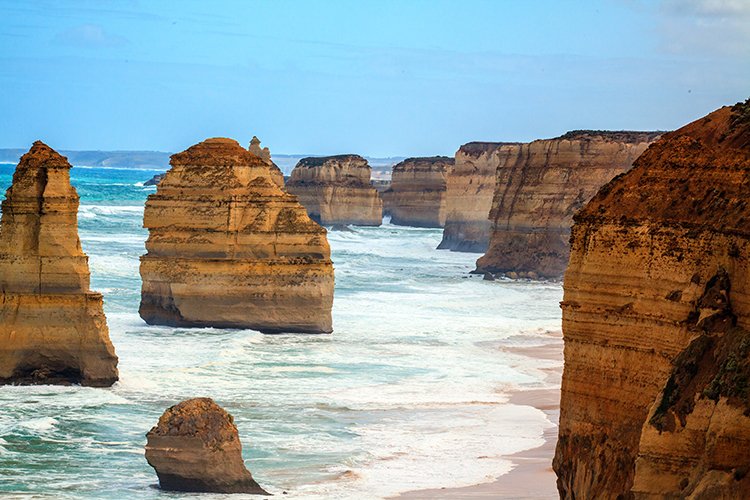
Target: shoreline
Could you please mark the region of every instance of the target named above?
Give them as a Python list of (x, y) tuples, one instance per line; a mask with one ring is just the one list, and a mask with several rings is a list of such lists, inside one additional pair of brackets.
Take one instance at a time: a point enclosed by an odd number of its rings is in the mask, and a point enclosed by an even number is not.
[(503, 457), (512, 461), (514, 466), (511, 471), (498, 477), (494, 481), (463, 487), (447, 487), (432, 489), (407, 491), (390, 498), (411, 500), (428, 499), (481, 499), (498, 498), (521, 499), (559, 499), (556, 484), (556, 477), (552, 469), (552, 464), (557, 438), (559, 419), (560, 385), (562, 376), (562, 339), (561, 332), (555, 332), (554, 337), (555, 341), (532, 347), (502, 347), (505, 351), (524, 355), (530, 358), (561, 361), (559, 367), (543, 369), (548, 372), (547, 381), (554, 386), (546, 389), (517, 390), (511, 393), (507, 403), (534, 407), (544, 412), (547, 418), (553, 425), (543, 432), (544, 443), (540, 446)]

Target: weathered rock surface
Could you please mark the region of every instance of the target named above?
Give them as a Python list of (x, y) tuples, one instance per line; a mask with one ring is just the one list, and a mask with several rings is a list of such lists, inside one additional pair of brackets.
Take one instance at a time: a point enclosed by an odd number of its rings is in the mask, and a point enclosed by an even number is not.
[(750, 225), (750, 101), (732, 108), (724, 107), (656, 141), (635, 163), (634, 168), (607, 184), (575, 217), (571, 238), (571, 256), (564, 283), (563, 320), (565, 355), (559, 436), (554, 464), (561, 498), (750, 498), (750, 441)]
[(158, 186), (156, 193), (149, 196), (144, 213), (144, 226), (150, 230), (146, 244), (147, 254), (141, 258), (142, 294), (140, 316), (150, 324), (250, 328), (270, 333), (283, 332), (325, 333), (332, 332), (331, 318), (334, 278), (326, 230), (311, 220), (295, 197), (280, 189), (280, 174), (260, 158), (230, 139), (214, 138), (195, 145), (171, 158), (172, 166)]
[(209, 398), (194, 398), (182, 402), (167, 409), (160, 418), (157, 425), (148, 432), (145, 453), (147, 461), (156, 471), (161, 488), (165, 490), (189, 492), (238, 493), (269, 495), (254, 479), (242, 460), (242, 447), (237, 429), (231, 415)]
[(446, 157), (437, 156), (421, 158), (408, 158), (393, 167), (391, 186), (388, 190), (381, 194), (384, 202), (384, 212), (391, 215), (391, 224), (421, 227), (444, 227), (446, 215), (446, 179), (453, 167), (454, 159)]
[(568, 262), (570, 230), (573, 214), (592, 198), (599, 188), (617, 175), (630, 169), (634, 161), (661, 133), (653, 132), (573, 131), (555, 139), (537, 140), (515, 148), (515, 157), (509, 158), (499, 166), (496, 173), (495, 190), (490, 212), (491, 232), (488, 251), (477, 262), (477, 272), (504, 273), (515, 272), (521, 275), (532, 273), (543, 278), (561, 278)]
[(89, 289), (88, 258), (81, 249), (77, 226), (78, 194), (70, 184), (69, 171), (71, 166), (65, 158), (38, 140), (20, 160), (2, 206), (2, 219), (0, 223), (0, 288), (3, 294), (0, 309), (0, 383), (43, 384), (78, 384), (92, 386), (110, 386), (118, 379), (117, 358), (109, 336), (103, 309), (102, 295)]
[(497, 169), (502, 167), (508, 162), (517, 159), (520, 143), (507, 143), (473, 142), (461, 146), (456, 153), (454, 168), (447, 174), (445, 201), (445, 218), (443, 238), (437, 249), (447, 249), (455, 251), (483, 253), (487, 250), (491, 228), (491, 224), (488, 218), (495, 189), (495, 178)]
[(370, 183), (371, 169), (366, 160), (359, 155), (340, 155), (338, 156), (303, 158), (295, 167), (286, 186), (289, 192), (298, 196), (300, 202), (306, 209), (311, 218), (322, 225), (347, 224), (370, 226), (379, 226), (382, 222), (382, 202), (375, 188)]

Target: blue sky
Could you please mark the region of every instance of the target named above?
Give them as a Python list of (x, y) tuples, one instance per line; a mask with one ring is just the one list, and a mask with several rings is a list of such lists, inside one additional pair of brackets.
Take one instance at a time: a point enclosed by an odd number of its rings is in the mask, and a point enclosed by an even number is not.
[(27, 147), (38, 138), (59, 149), (141, 149), (177, 151), (210, 136), (230, 136), (245, 144), (255, 134), (276, 153), (332, 154), (349, 152), (375, 156), (453, 154), (460, 144), (473, 140), (524, 141), (559, 135), (570, 129), (674, 129), (720, 106), (750, 97), (750, 0), (452, 1), (388, 0), (366, 1), (120, 1), (0, 1), (0, 147)]

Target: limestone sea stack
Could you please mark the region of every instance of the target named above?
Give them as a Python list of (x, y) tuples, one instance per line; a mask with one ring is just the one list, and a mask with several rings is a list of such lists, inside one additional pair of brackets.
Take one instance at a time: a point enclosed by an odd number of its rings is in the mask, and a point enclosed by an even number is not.
[(182, 402), (167, 409), (160, 418), (157, 425), (148, 432), (145, 453), (148, 463), (155, 469), (162, 489), (170, 491), (226, 493), (238, 493), (268, 495), (266, 491), (258, 485), (244, 464), (238, 430), (231, 415), (209, 398), (194, 398)]
[(171, 167), (157, 187), (157, 192), (148, 197), (144, 213), (144, 225), (149, 231), (145, 254), (141, 259), (142, 292), (140, 315), (149, 324), (180, 326), (254, 329), (269, 333), (283, 332), (328, 333), (332, 331), (331, 317), (334, 277), (326, 230), (311, 220), (295, 197), (282, 190), (283, 181), (281, 173), (231, 139), (213, 137), (171, 157)]
[(640, 132), (574, 131), (554, 139), (538, 140), (516, 147), (515, 156), (499, 166), (496, 173), (495, 190), (489, 217), (491, 224), (489, 249), (477, 262), (477, 273), (514, 273), (520, 276), (537, 277), (557, 279), (561, 277), (568, 262), (570, 229), (573, 215), (605, 184), (615, 176), (630, 169), (636, 158), (659, 136), (660, 132)]
[(370, 183), (371, 169), (366, 159), (358, 155), (349, 154), (335, 156), (302, 158), (293, 169), (286, 187), (289, 192), (298, 196), (300, 202), (306, 209), (311, 218), (322, 225), (347, 224), (370, 226), (379, 226), (382, 222), (382, 202), (376, 190)]
[(460, 147), (455, 156), (454, 168), (448, 173), (446, 181), (445, 207), (446, 215), (442, 240), (437, 249), (481, 253), (485, 252), (488, 246), (491, 224), (488, 218), (495, 188), (496, 169), (517, 158), (520, 143), (485, 142), (471, 142)]
[(69, 171), (71, 167), (66, 158), (38, 140), (20, 160), (2, 206), (2, 218), (0, 222), (0, 286), (2, 290), (2, 305), (0, 309), (0, 384), (77, 384), (102, 387), (110, 386), (118, 379), (117, 358), (109, 336), (103, 309), (102, 295), (89, 289), (88, 257), (82, 251), (77, 226), (78, 194), (70, 184)]
[(446, 179), (453, 167), (454, 159), (442, 156), (435, 157), (409, 158), (394, 166), (390, 188), (381, 195), (384, 201), (384, 211), (391, 215), (391, 223), (398, 225), (425, 227), (444, 227), (446, 215)]
[(563, 324), (565, 355), (559, 435), (554, 463), (561, 498), (750, 498), (750, 235), (750, 100), (732, 107), (724, 107), (658, 140), (636, 161), (633, 169), (605, 185), (573, 220), (570, 263), (564, 279)]

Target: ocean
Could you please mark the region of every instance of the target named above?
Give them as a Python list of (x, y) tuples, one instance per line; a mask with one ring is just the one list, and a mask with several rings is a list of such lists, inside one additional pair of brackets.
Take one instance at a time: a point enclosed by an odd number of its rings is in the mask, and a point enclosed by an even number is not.
[[(91, 288), (102, 293), (111, 338), (119, 358), (120, 381), (110, 389), (46, 386), (3, 386), (0, 394), (0, 496), (32, 496), (39, 498), (168, 498), (190, 496), (159, 491), (155, 474), (144, 458), (145, 435), (166, 408), (190, 397), (209, 396), (233, 415), (241, 437), (245, 461), (258, 483), (275, 495), (287, 492), (286, 498), (380, 498), (416, 489), (464, 486), (490, 481), (513, 467), (507, 455), (543, 444), (543, 431), (553, 425), (539, 409), (507, 403), (511, 390), (549, 388), (548, 370), (560, 366), (558, 361), (529, 358), (512, 349), (549, 343), (550, 331), (560, 331), (561, 284), (502, 280), (490, 282), (469, 274), (478, 255), (435, 250), (442, 230), (390, 226), (329, 232), (336, 283), (333, 311), (333, 335), (265, 335), (249, 330), (195, 329), (147, 326), (137, 315), (140, 293), (139, 260), (148, 232), (142, 228), (143, 204), (155, 188), (142, 186), (157, 171), (74, 167), (70, 177), (80, 196), (79, 231), (84, 251), (90, 256)], [(0, 164), (0, 188), (8, 188), (15, 165)]]

